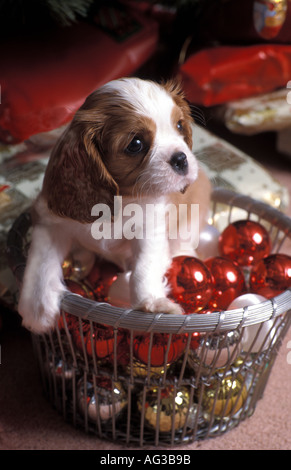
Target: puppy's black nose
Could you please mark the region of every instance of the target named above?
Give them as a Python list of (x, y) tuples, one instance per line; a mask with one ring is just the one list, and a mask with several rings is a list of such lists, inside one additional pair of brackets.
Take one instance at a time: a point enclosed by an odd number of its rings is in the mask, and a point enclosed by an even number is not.
[(188, 163), (186, 155), (182, 152), (178, 152), (174, 154), (173, 154), (169, 162), (172, 167), (174, 171), (180, 175), (186, 175), (188, 172)]

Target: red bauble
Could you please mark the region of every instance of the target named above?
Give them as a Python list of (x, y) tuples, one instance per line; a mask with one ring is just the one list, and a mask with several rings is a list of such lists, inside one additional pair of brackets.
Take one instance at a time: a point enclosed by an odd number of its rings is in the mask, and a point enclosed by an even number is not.
[(205, 261), (206, 266), (208, 267), (212, 275), (214, 287), (211, 300), (209, 301), (208, 306), (211, 309), (223, 310), (228, 308), (228, 306), (232, 301), (246, 290), (245, 281), (243, 273), (238, 265), (227, 258), (221, 257), (214, 257)]
[(108, 293), (109, 289), (112, 284), (117, 278), (118, 272), (119, 274), (121, 270), (115, 264), (105, 260), (97, 260), (92, 270), (89, 274), (86, 279), (88, 283), (92, 287), (96, 300), (100, 302), (108, 302)]
[(88, 298), (94, 299), (94, 295), (91, 289), (85, 282), (81, 282), (70, 279), (65, 279), (65, 283), (67, 287), (71, 292), (82, 296)]
[[(130, 347), (129, 334), (128, 330), (119, 329), (118, 332), (117, 338), (118, 338), (116, 350), (116, 358), (117, 366), (121, 366), (123, 367), (129, 364), (130, 360)], [(112, 354), (107, 358), (110, 364), (114, 366), (114, 352), (112, 352)]]
[(271, 243), (269, 235), (266, 229), (262, 225), (257, 222), (249, 220), (239, 220), (229, 225), (222, 233), (219, 239), (219, 246), (220, 254), (234, 261), (241, 266), (251, 266), (264, 257), (269, 255), (271, 250)]
[(91, 287), (94, 288), (98, 283), (101, 277), (99, 262), (96, 260), (94, 265), (92, 269), (88, 275), (87, 274), (86, 280)]
[[(93, 293), (89, 286), (84, 282), (80, 282), (70, 279), (65, 279), (64, 281), (67, 287), (71, 292), (92, 300), (95, 298)], [(78, 317), (67, 312), (63, 312), (65, 316), (68, 329), (70, 330), (78, 328), (79, 322)], [(63, 317), (61, 315), (58, 322), (58, 327), (61, 329), (65, 329)]]
[[(79, 318), (69, 313), (65, 312), (66, 322), (74, 344), (79, 351), (83, 353), (85, 348), (89, 356), (92, 356), (92, 340), (93, 342), (93, 346), (97, 359), (102, 359), (112, 354), (114, 347), (114, 331), (112, 327), (97, 324), (93, 324), (92, 330), (89, 322), (85, 320), (81, 320), (81, 333), (80, 330), (80, 323)], [(95, 299), (94, 294), (87, 284), (78, 282), (70, 279), (66, 279), (65, 282), (70, 291), (86, 298)], [(59, 326), (63, 326), (63, 318), (60, 318)]]
[(201, 334), (197, 332), (193, 332), (191, 335), (190, 348), (191, 350), (195, 350), (199, 347), (201, 339)]
[[(92, 330), (91, 332), (91, 328), (87, 330), (84, 337), (84, 341), (86, 349), (88, 356), (92, 357), (94, 353), (97, 359), (103, 359), (109, 357), (113, 353), (114, 349), (114, 342), (115, 340), (113, 327), (99, 324), (93, 324)], [(116, 339), (117, 345), (120, 338), (117, 333)]]
[(271, 298), (281, 293), (291, 287), (291, 257), (284, 254), (273, 254), (258, 262), (252, 269), (250, 275), (250, 291), (263, 296), (267, 298)]
[(173, 259), (170, 269), (167, 271), (166, 276), (171, 290), (169, 296), (176, 302), (181, 305), (186, 313), (190, 313), (197, 312), (205, 307), (211, 298), (213, 287), (212, 276), (205, 264), (200, 260), (194, 257), (186, 256), (178, 256)]
[(85, 349), (85, 353), (90, 357), (94, 357), (98, 360), (106, 361), (113, 365), (114, 360), (115, 340), (116, 342), (116, 351), (117, 365), (126, 365), (129, 361), (129, 349), (127, 341), (124, 338), (124, 333), (119, 329), (116, 336), (115, 336), (113, 327), (94, 323), (91, 328), (88, 322), (82, 322), (83, 340), (82, 339), (79, 330), (80, 329), (72, 331), (72, 337), (75, 347), (83, 354)]
[(153, 336), (150, 359), (149, 360), (150, 333), (137, 335), (133, 339), (133, 353), (136, 359), (145, 364), (149, 362), (152, 367), (160, 367), (164, 365), (166, 360), (167, 365), (175, 361), (182, 355), (185, 350), (187, 341), (187, 335), (183, 335), (173, 334), (171, 338), (169, 349), (167, 354), (169, 338), (169, 334), (163, 333), (155, 333)]

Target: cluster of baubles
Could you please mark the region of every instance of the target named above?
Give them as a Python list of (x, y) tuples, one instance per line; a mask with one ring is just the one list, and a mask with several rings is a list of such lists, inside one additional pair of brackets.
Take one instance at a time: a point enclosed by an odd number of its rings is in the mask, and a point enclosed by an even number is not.
[[(194, 333), (190, 334), (144, 333), (94, 323), (80, 319), (63, 311), (59, 321), (60, 330), (69, 332), (75, 347), (79, 354), (98, 362), (101, 368), (119, 367), (136, 377), (149, 377), (159, 379), (166, 373), (171, 377), (171, 371), (187, 352), (187, 366), (196, 374), (212, 373), (203, 389), (200, 401), (204, 407), (204, 412), (213, 413), (215, 417), (226, 416), (238, 412), (246, 400), (247, 390), (245, 382), (241, 375), (232, 375), (232, 368), (223, 376), (223, 368), (239, 361), (243, 351), (254, 353), (268, 348), (277, 335), (272, 331), (273, 319), (264, 323), (263, 328), (257, 325), (221, 334)], [(196, 257), (183, 255), (173, 258), (171, 267), (165, 275), (170, 289), (169, 297), (182, 306), (186, 315), (194, 313), (203, 314), (246, 307), (263, 302), (291, 287), (291, 257), (284, 254), (271, 254), (272, 246), (268, 232), (260, 223), (250, 220), (242, 220), (229, 224), (221, 234), (212, 226), (207, 226), (202, 233)], [(101, 302), (107, 302), (120, 307), (129, 307), (129, 273), (120, 272), (118, 266), (103, 260), (88, 260), (84, 263), (75, 263), (73, 258), (68, 258), (63, 265), (64, 276), (69, 290), (84, 297)], [(144, 414), (145, 424), (150, 428), (159, 427), (159, 432), (168, 432), (173, 428), (180, 429), (194, 419), (196, 410), (189, 388), (164, 385), (164, 387), (151, 386), (146, 393), (137, 390), (137, 409)], [(81, 410), (86, 409), (89, 419), (96, 420), (97, 400), (99, 409), (99, 419), (103, 422), (118, 416), (126, 404), (126, 395), (122, 383), (107, 377), (100, 376), (94, 379), (95, 383), (81, 380), (78, 386), (78, 398)]]
[[(181, 256), (174, 258), (172, 265), (167, 275), (171, 289), (171, 295), (174, 300), (182, 305), (186, 313), (206, 313), (228, 309), (232, 302), (242, 294), (251, 293), (263, 296), (268, 300), (291, 287), (291, 257), (282, 253), (271, 254), (271, 242), (268, 232), (260, 223), (250, 220), (239, 220), (229, 225), (221, 234), (212, 227), (207, 227), (202, 234), (203, 244), (198, 247), (200, 258)], [(207, 258), (207, 243), (209, 243), (213, 256)]]

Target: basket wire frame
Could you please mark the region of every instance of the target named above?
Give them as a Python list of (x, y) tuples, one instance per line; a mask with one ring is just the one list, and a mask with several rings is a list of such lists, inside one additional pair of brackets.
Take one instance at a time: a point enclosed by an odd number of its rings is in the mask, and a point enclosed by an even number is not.
[[(68, 293), (63, 297), (61, 305), (61, 321), (55, 329), (44, 335), (32, 335), (33, 344), (46, 396), (57, 410), (62, 413), (64, 419), (98, 437), (137, 446), (154, 445), (170, 446), (218, 436), (236, 426), (254, 412), (257, 402), (262, 396), (278, 351), (291, 323), (291, 289), (274, 298), (253, 306), (205, 315), (193, 314), (189, 315), (145, 314), (128, 309), (123, 309)], [(273, 252), (284, 252), (291, 240), (291, 221), (287, 216), (263, 203), (225, 189), (215, 188), (212, 195), (212, 219), (215, 223), (218, 214), (226, 213), (225, 226), (238, 217), (237, 210), (245, 212), (245, 218), (260, 221), (267, 229), (272, 241)], [(7, 250), (9, 263), (20, 285), (23, 276), (29, 244), (31, 222), (30, 213), (24, 213), (15, 222), (8, 235)], [(88, 342), (95, 346), (96, 328), (111, 328), (110, 354), (101, 360), (94, 347), (88, 348)], [(137, 360), (134, 349), (136, 335), (148, 335), (148, 356), (144, 364)], [(164, 350), (163, 363), (158, 367), (151, 366), (154, 343), (160, 334), (164, 339)], [(172, 348), (177, 338), (183, 341), (183, 352), (173, 362), (170, 357)], [(256, 326), (256, 332), (246, 350), (241, 347), (246, 329)], [(74, 327), (78, 334), (78, 348), (75, 342), (68, 321), (68, 312), (75, 320)], [(126, 361), (121, 360), (120, 345), (126, 345)], [(198, 345), (196, 349), (192, 346), (193, 335), (199, 335)]]

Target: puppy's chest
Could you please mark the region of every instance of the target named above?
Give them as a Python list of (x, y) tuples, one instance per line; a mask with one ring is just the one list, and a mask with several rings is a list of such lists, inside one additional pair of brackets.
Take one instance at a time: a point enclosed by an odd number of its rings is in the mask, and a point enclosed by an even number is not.
[(78, 230), (73, 230), (73, 238), (85, 248), (99, 255), (105, 259), (113, 262), (122, 268), (126, 270), (130, 269), (134, 257), (132, 241), (126, 239), (125, 237), (115, 236), (113, 230), (110, 237), (108, 232), (99, 234), (101, 235), (99, 239), (94, 238), (94, 231), (92, 231), (92, 225), (89, 224), (78, 228)]
[(96, 250), (99, 254), (105, 258), (114, 262), (121, 267), (126, 270), (131, 270), (135, 254), (134, 255), (133, 243), (123, 237), (122, 239), (115, 239), (105, 240), (107, 239), (99, 240), (96, 244)]
[(137, 246), (146, 246), (154, 244), (164, 245), (167, 239), (167, 231), (165, 221), (155, 213), (153, 209), (151, 216), (146, 217), (146, 212), (141, 210), (135, 211), (135, 207), (131, 206), (130, 211), (121, 218), (116, 219), (115, 222), (107, 223), (100, 219), (93, 223), (83, 227), (76, 233), (78, 241), (86, 248), (98, 254), (106, 259), (114, 262), (124, 269), (130, 270), (137, 256)]

